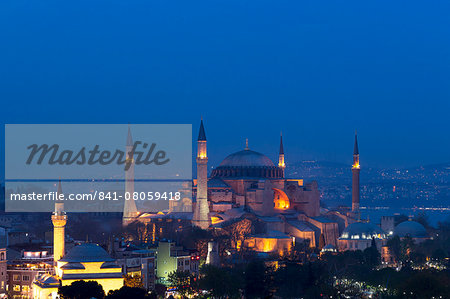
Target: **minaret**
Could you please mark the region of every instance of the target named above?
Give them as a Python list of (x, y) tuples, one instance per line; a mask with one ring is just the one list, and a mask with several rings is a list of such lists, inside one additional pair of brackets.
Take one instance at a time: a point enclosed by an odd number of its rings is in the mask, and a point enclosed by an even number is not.
[(197, 190), (196, 203), (193, 218), (193, 224), (203, 229), (207, 229), (210, 225), (209, 212), (209, 208), (207, 196), (207, 164), (208, 160), (207, 155), (207, 142), (204, 128), (203, 124), (203, 120), (201, 120), (200, 128), (199, 133), (197, 144), (197, 156), (196, 160), (197, 164)]
[(355, 213), (359, 213), (360, 191), (360, 182), (359, 177), (360, 173), (359, 152), (358, 148), (357, 135), (355, 131), (355, 135), (354, 150), (353, 155), (352, 176), (352, 212)]
[[(124, 227), (133, 221), (134, 221), (138, 214), (135, 201), (133, 200), (134, 186), (134, 165), (133, 152), (132, 154), (133, 148), (133, 141), (131, 133), (130, 126), (128, 126), (128, 132), (126, 144), (126, 152), (127, 160), (126, 158), (127, 163), (131, 163), (130, 167), (125, 172), (125, 193), (131, 196), (124, 195), (124, 204), (123, 219), (122, 223)], [(125, 198), (129, 198), (129, 200), (125, 200)]]
[(284, 159), (284, 150), (283, 146), (282, 133), (280, 135), (280, 144), (279, 157), (279, 161), (278, 166), (281, 170), (282, 168), (282, 176), (284, 179), (285, 173), (285, 169), (286, 167)]
[[(64, 205), (63, 201), (60, 202), (56, 201), (55, 206), (55, 211), (51, 217), (54, 229), (53, 243), (54, 259), (54, 264), (64, 256), (65, 250), (65, 226), (67, 221), (67, 217), (64, 211)], [(57, 199), (62, 193), (61, 180), (59, 180), (57, 192)]]

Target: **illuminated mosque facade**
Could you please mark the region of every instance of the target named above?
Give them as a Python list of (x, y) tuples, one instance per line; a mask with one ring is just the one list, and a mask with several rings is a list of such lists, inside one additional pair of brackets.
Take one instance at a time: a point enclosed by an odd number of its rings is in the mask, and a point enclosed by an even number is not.
[(360, 170), (358, 140), (355, 132), (352, 170), (352, 198), (351, 207), (347, 208), (328, 209), (320, 206), (320, 196), (317, 181), (307, 182), (300, 178), (286, 178), (285, 173), (286, 167), (283, 140), (281, 135), (277, 165), (265, 155), (251, 149), (247, 141), (244, 149), (231, 154), (208, 174), (208, 164), (207, 141), (205, 129), (202, 119), (197, 140), (197, 179), (193, 180), (192, 189), (189, 185), (184, 191), (192, 194), (193, 201), (189, 195), (177, 202), (171, 202), (169, 210), (156, 213), (145, 213), (138, 216), (137, 220), (153, 224), (153, 242), (158, 238), (167, 238), (167, 233), (180, 230), (186, 224), (216, 231), (229, 231), (230, 227), (240, 222), (245, 223), (245, 239), (231, 244), (236, 249), (243, 247), (260, 252), (288, 252), (296, 242), (307, 242), (310, 247), (323, 247), (334, 250), (363, 250), (372, 245), (374, 239), (378, 249), (385, 245), (389, 234), (378, 226), (360, 218)]
[[(84, 280), (95, 281), (101, 285), (106, 294), (111, 290), (120, 289), (124, 283), (124, 279), (122, 275), (122, 268), (109, 255), (103, 248), (96, 244), (91, 243), (87, 243), (75, 246), (66, 253), (65, 248), (65, 226), (67, 222), (67, 216), (64, 210), (64, 205), (61, 201), (55, 204), (55, 211), (51, 217), (54, 229), (54, 240), (53, 244), (54, 258), (54, 269), (53, 274), (44, 274), (36, 278), (33, 284), (33, 298), (58, 298), (58, 288), (61, 286), (66, 286), (77, 280)], [(57, 193), (62, 194), (61, 182), (59, 182)]]
[[(249, 148), (247, 139), (245, 148), (228, 156), (216, 167), (212, 171), (208, 178), (207, 169), (207, 140), (204, 125), (202, 119), (200, 127), (197, 144), (197, 178), (193, 183), (193, 197), (196, 201), (192, 203), (192, 224), (201, 228), (219, 230), (237, 221), (246, 219), (252, 221), (252, 229), (244, 244), (234, 244), (238, 247), (242, 245), (261, 252), (282, 251), (289, 250), (293, 242), (307, 240), (310, 247), (316, 247), (322, 234), (326, 243), (337, 246), (337, 240), (339, 236), (338, 223), (331, 218), (321, 212), (320, 201), (320, 195), (317, 182), (306, 182), (302, 179), (285, 177), (286, 164), (282, 136), (280, 136), (280, 144), (277, 165), (269, 158), (263, 154)], [(168, 215), (185, 211), (186, 202), (172, 203)]]

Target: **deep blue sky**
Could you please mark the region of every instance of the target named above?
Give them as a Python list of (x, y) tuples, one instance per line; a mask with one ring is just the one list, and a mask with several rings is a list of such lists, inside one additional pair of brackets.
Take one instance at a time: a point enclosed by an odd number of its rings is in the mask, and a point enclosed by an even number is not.
[(450, 3), (446, 1), (247, 1), (240, 0), (206, 1), (125, 1), (121, 0), (87, 1), (31, 1), (15, 0), (0, 2), (0, 115), (3, 123), (193, 123), (196, 136), (200, 115), (204, 117), (212, 164), (218, 163), (227, 153), (244, 148), (244, 138), (249, 137), (251, 148), (275, 158), (278, 149), (279, 133), (283, 130), (287, 162), (305, 159), (316, 159), (350, 163), (353, 146), (353, 132), (358, 129), (362, 165), (381, 166), (406, 166), (449, 161), (450, 63)]

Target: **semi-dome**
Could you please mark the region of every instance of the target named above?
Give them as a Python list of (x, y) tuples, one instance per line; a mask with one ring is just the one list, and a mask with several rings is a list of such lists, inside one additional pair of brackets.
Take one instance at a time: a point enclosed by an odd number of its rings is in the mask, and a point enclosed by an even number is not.
[(274, 163), (266, 156), (258, 152), (250, 150), (247, 147), (246, 149), (232, 154), (226, 157), (218, 167), (214, 169), (211, 176), (213, 177), (230, 178), (234, 177), (245, 178), (281, 178), (283, 175), (282, 169), (274, 165)]
[(386, 235), (381, 228), (371, 223), (363, 222), (356, 222), (347, 226), (344, 230), (340, 238), (341, 239), (373, 239), (371, 238), (380, 239), (385, 239)]
[(401, 223), (396, 226), (394, 230), (394, 234), (402, 238), (408, 236), (412, 238), (427, 238), (428, 236), (427, 232), (424, 226), (416, 221), (409, 220)]
[(86, 244), (79, 245), (72, 248), (60, 261), (65, 262), (73, 263), (90, 262), (104, 262), (115, 261), (109, 255), (103, 248), (96, 244), (88, 243), (84, 243)]

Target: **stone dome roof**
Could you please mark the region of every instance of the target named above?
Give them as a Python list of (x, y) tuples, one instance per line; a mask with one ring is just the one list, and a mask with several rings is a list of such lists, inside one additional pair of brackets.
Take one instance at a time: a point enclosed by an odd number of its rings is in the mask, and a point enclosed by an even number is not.
[(218, 167), (214, 169), (211, 175), (212, 178), (217, 177), (226, 179), (239, 178), (279, 178), (283, 177), (283, 173), (282, 169), (274, 165), (274, 163), (266, 156), (258, 152), (250, 150), (247, 147), (246, 149), (232, 154), (226, 157)]
[(394, 235), (398, 235), (400, 237), (404, 237), (409, 236), (412, 238), (427, 238), (428, 236), (427, 232), (424, 226), (416, 221), (409, 220), (401, 223), (396, 226), (394, 230)]
[(385, 239), (386, 235), (380, 227), (371, 223), (363, 222), (356, 222), (347, 226), (344, 230), (340, 238), (341, 239), (372, 239), (373, 237), (376, 239)]
[(60, 261), (72, 263), (75, 262), (81, 263), (82, 262), (104, 262), (115, 261), (109, 255), (103, 248), (96, 244), (88, 243), (84, 243), (86, 244), (79, 245), (72, 248)]
[(266, 156), (258, 152), (246, 149), (246, 150), (239, 151), (230, 155), (225, 158), (219, 166), (234, 167), (271, 167), (275, 166), (271, 160)]

